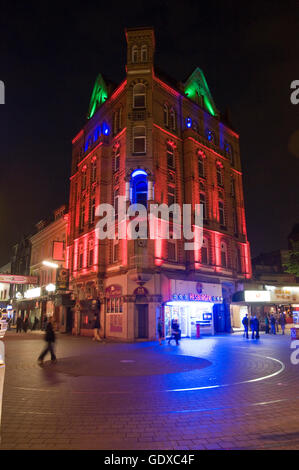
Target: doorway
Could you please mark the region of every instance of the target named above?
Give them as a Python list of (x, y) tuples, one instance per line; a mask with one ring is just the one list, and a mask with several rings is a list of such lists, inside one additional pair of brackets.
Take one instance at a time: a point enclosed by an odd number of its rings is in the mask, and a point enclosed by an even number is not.
[(137, 338), (148, 338), (148, 304), (135, 304), (137, 320)]

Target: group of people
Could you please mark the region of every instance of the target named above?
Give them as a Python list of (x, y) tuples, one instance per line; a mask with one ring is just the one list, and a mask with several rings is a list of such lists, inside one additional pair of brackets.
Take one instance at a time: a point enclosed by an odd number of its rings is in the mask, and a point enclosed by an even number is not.
[(267, 334), (271, 334), (269, 333), (276, 335), (279, 331), (279, 324), (281, 327), (282, 333), (284, 336), (285, 332), (286, 319), (284, 313), (280, 313), (279, 318), (276, 317), (272, 314), (269, 319), (269, 317), (270, 316), (266, 315), (265, 320), (265, 333)]
[[(280, 324), (282, 330), (282, 334), (285, 335), (285, 329), (286, 321), (285, 314), (281, 313), (278, 320), (273, 314), (270, 317), (266, 314), (265, 321), (265, 334), (270, 334), (268, 333), (274, 334), (278, 333), (278, 325)], [(255, 315), (249, 319), (247, 313), (242, 321), (244, 328), (244, 332), (243, 336), (249, 339), (249, 325), (252, 332), (252, 339), (259, 339), (260, 323), (256, 315)]]
[(36, 315), (32, 324), (30, 324), (29, 316), (27, 314), (24, 318), (24, 319), (20, 316), (17, 317), (16, 324), (16, 333), (21, 333), (23, 330), (26, 334), (27, 331), (30, 327), (31, 325), (31, 331), (36, 330), (38, 327), (39, 321)]

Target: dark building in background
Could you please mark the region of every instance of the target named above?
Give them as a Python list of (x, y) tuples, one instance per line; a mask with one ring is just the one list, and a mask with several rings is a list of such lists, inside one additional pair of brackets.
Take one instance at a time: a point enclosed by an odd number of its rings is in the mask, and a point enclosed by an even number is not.
[[(30, 270), (31, 247), (31, 243), (30, 238), (32, 234), (27, 236), (23, 236), (19, 243), (18, 243), (13, 246), (11, 260), (11, 273), (15, 275), (29, 276)], [(17, 291), (23, 296), (25, 290), (29, 287), (24, 284), (17, 285), (15, 284), (11, 284), (10, 289), (10, 297), (11, 299), (15, 298)]]

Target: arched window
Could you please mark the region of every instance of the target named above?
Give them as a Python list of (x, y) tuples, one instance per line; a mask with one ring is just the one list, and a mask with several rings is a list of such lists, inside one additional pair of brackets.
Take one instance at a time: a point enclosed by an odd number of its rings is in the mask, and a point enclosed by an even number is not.
[(209, 142), (216, 144), (216, 137), (215, 132), (209, 129), (207, 129), (206, 132), (206, 137)]
[(133, 153), (135, 153), (142, 154), (146, 152), (146, 142), (145, 127), (143, 126), (135, 126), (133, 130)]
[(204, 163), (205, 157), (203, 153), (201, 152), (199, 152), (198, 155), (198, 174), (200, 178), (204, 178), (205, 176), (205, 167)]
[(168, 127), (169, 123), (169, 115), (168, 108), (167, 104), (164, 104), (163, 110), (164, 126), (167, 127)]
[(176, 114), (174, 109), (172, 108), (171, 107), (170, 114), (170, 126), (171, 130), (175, 131), (176, 129)]
[(139, 169), (134, 171), (131, 175), (130, 187), (131, 191), (131, 200), (132, 204), (141, 204), (147, 207), (148, 191), (148, 185), (147, 174), (143, 169)]
[(221, 266), (226, 268), (228, 263), (227, 262), (227, 247), (226, 243), (222, 242), (221, 245)]
[(141, 62), (147, 62), (148, 58), (147, 50), (148, 51), (146, 44), (145, 46), (144, 44), (141, 48)]
[(145, 108), (146, 104), (146, 88), (144, 84), (140, 83), (139, 83), (135, 85), (133, 89), (133, 107), (136, 108)]
[(203, 241), (201, 251), (201, 263), (204, 264), (209, 264), (209, 253), (208, 244), (208, 240), (207, 238), (203, 238)]
[(134, 45), (132, 48), (132, 63), (137, 63), (138, 61), (138, 50), (137, 45)]

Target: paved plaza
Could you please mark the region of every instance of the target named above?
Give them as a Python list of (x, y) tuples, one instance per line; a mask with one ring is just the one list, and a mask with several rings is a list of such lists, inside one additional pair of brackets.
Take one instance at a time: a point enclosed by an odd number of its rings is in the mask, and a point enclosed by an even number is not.
[(149, 342), (128, 344), (108, 342), (104, 344), (94, 342), (89, 338), (57, 334), (57, 364), (51, 364), (48, 356), (42, 368), (37, 363), (37, 358), (44, 345), (42, 332), (17, 334), (9, 330), (4, 339), (6, 354), (6, 371), (4, 389), (0, 449), (72, 449), (143, 450), (247, 449), (299, 449), (299, 367), (290, 363), (290, 336), (261, 334), (260, 340), (248, 340), (239, 334), (204, 337), (198, 340), (183, 339), (179, 346)]

